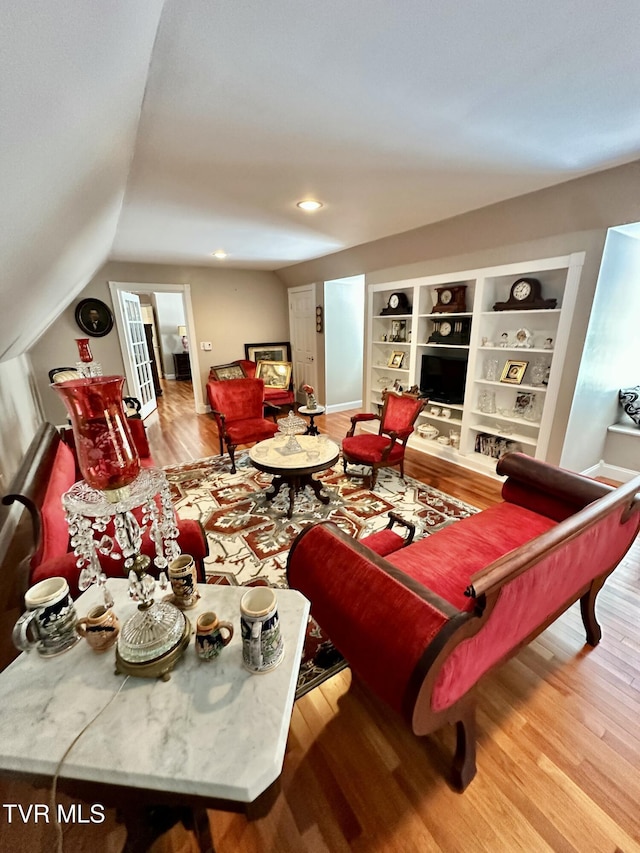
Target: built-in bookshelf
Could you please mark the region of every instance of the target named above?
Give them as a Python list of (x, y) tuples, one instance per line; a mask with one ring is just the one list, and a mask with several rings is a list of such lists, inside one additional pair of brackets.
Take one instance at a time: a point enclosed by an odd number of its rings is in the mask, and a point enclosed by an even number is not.
[[(546, 458), (584, 256), (583, 252), (566, 256), (367, 286), (367, 337), (365, 367), (365, 399), (368, 410), (378, 412), (384, 388), (445, 388), (444, 393), (433, 392), (408, 444), (418, 449), (488, 473), (494, 472), (496, 459), (507, 450), (516, 449), (540, 459)], [(523, 278), (538, 281), (548, 307), (523, 307), (496, 311), (493, 305), (513, 302), (512, 292), (515, 282)], [(406, 295), (405, 314), (394, 314), (389, 297), (398, 293)], [(448, 379), (440, 381), (433, 378), (439, 369)], [(510, 363), (512, 379), (506, 373)]]

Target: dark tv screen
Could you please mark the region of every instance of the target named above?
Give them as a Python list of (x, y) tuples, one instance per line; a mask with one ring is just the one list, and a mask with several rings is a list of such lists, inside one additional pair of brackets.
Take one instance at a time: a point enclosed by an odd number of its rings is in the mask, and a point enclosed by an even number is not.
[(467, 366), (467, 359), (457, 359), (450, 356), (424, 354), (422, 358), (420, 385), (420, 391), (432, 401), (446, 403), (463, 403)]

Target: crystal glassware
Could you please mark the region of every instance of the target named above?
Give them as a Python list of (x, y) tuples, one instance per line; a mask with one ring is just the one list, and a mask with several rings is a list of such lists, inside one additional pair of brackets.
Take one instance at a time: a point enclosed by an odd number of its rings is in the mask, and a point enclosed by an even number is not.
[(90, 346), (89, 342), (89, 338), (84, 338), (80, 339), (76, 339), (76, 342), (78, 350), (80, 361), (84, 363), (89, 363), (93, 361), (93, 357)]
[(106, 376), (71, 380), (51, 385), (63, 400), (71, 419), (77, 457), (80, 470), (87, 484), (93, 488), (105, 492), (108, 499), (116, 501), (121, 497), (120, 490), (130, 484), (137, 476), (140, 470), (139, 457), (130, 433), (123, 407), (122, 392), (124, 376)]

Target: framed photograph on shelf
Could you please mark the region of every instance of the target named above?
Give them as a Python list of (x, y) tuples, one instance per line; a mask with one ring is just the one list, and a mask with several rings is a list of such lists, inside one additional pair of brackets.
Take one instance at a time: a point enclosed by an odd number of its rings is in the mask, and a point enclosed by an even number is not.
[(530, 405), (534, 404), (536, 395), (532, 393), (517, 393), (514, 408), (514, 415), (518, 417), (524, 417), (525, 412)]
[(391, 332), (389, 340), (392, 342), (406, 342), (406, 320), (393, 320), (391, 326)]
[(405, 355), (404, 351), (393, 351), (391, 355), (387, 364), (388, 367), (400, 369), (402, 367)]
[(525, 372), (528, 365), (528, 361), (521, 361), (507, 360), (505, 364), (500, 378), (500, 382), (519, 385), (522, 383)]
[(292, 368), (291, 362), (287, 361), (262, 360), (257, 363), (256, 378), (262, 379), (266, 387), (284, 390), (288, 390), (290, 384)]
[(226, 364), (211, 366), (209, 376), (213, 381), (222, 381), (247, 377), (241, 365), (236, 362)]
[(286, 342), (266, 343), (244, 343), (245, 359), (255, 362), (263, 361), (292, 362), (290, 342)]

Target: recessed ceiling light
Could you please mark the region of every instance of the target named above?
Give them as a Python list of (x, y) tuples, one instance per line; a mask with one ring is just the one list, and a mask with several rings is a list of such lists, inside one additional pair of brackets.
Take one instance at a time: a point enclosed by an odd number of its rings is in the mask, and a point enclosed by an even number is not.
[(212, 252), (212, 256), (219, 259), (223, 259), (227, 257), (227, 253), (223, 250), (218, 250), (213, 253)]
[(297, 207), (306, 211), (315, 211), (323, 206), (321, 202), (313, 200), (304, 200), (297, 203)]

